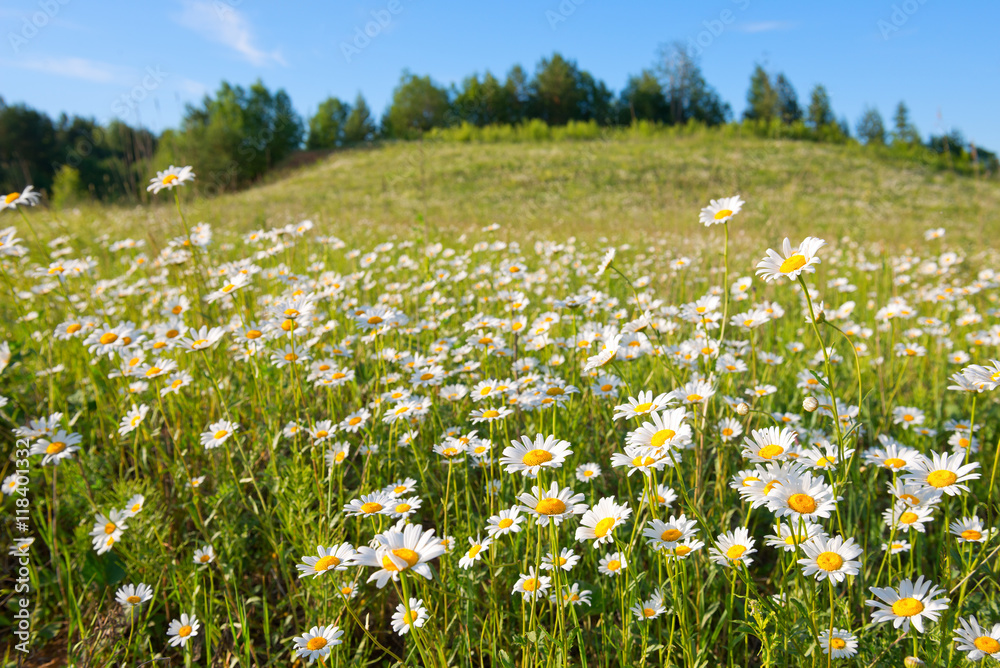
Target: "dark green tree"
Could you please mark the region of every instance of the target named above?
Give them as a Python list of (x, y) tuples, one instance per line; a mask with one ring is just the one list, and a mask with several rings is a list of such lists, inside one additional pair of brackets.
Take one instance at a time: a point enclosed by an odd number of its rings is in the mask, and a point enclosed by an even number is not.
[(639, 75), (630, 76), (619, 98), (619, 124), (629, 125), (633, 120), (646, 120), (664, 123), (669, 123), (671, 119), (670, 105), (659, 80), (653, 71), (647, 69), (642, 71)]
[(304, 130), (302, 121), (292, 107), (290, 98), (283, 89), (272, 94), (259, 80), (248, 90), (223, 81), (214, 98), (206, 95), (200, 107), (188, 105), (180, 130), (165, 132), (161, 140), (157, 163), (161, 166), (180, 163), (198, 165), (198, 187), (211, 192), (245, 185), (256, 179), (301, 146)]
[(492, 73), (487, 71), (480, 82), (478, 75), (467, 77), (463, 82), (461, 89), (456, 89), (453, 95), (452, 110), (457, 119), (478, 126), (515, 122), (517, 114), (513, 113), (517, 103), (512, 89), (502, 84)]
[(775, 82), (775, 92), (777, 96), (777, 104), (779, 117), (784, 124), (790, 124), (802, 119), (802, 110), (799, 104), (797, 94), (791, 83), (783, 73), (779, 73)]
[(374, 139), (377, 129), (369, 107), (362, 94), (358, 93), (357, 97), (345, 122), (343, 130), (343, 138), (345, 145), (353, 145), (370, 142)]
[(330, 149), (342, 146), (345, 142), (345, 130), (346, 122), (352, 110), (348, 104), (335, 97), (330, 97), (320, 103), (316, 113), (309, 121), (309, 131), (306, 143), (306, 148), (311, 150), (322, 149)]
[(872, 107), (866, 107), (856, 126), (856, 132), (860, 140), (865, 144), (884, 145), (886, 138), (885, 126), (882, 117), (876, 108)]
[(527, 116), (531, 99), (531, 91), (529, 78), (525, 70), (519, 65), (514, 65), (508, 73), (504, 83), (505, 94), (510, 103), (507, 122), (514, 124), (523, 121)]
[(731, 115), (731, 109), (705, 80), (697, 60), (686, 44), (679, 42), (660, 46), (658, 58), (657, 71), (670, 108), (670, 123), (682, 124), (692, 120), (711, 125), (717, 125), (727, 122)]
[(894, 116), (894, 128), (892, 134), (892, 143), (903, 145), (917, 145), (921, 143), (920, 134), (910, 120), (909, 115), (909, 111), (904, 102), (900, 101), (896, 109)]
[(810, 96), (810, 103), (808, 109), (808, 123), (812, 128), (817, 130), (826, 126), (834, 125), (836, 121), (832, 108), (828, 93), (824, 86), (817, 84), (812, 90)]
[(449, 124), (450, 105), (447, 91), (433, 83), (429, 76), (419, 77), (405, 70), (394, 92), (391, 104), (383, 119), (383, 128), (386, 135), (396, 138), (414, 138), (434, 127), (443, 127)]
[(770, 121), (779, 115), (779, 101), (778, 92), (772, 84), (769, 76), (761, 65), (757, 64), (751, 76), (750, 85), (747, 95), (747, 108), (743, 114), (744, 118), (751, 120)]

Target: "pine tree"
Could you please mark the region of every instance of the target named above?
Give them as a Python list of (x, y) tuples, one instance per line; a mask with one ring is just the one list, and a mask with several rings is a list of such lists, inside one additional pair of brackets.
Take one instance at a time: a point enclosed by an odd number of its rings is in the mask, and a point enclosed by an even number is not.
[(343, 131), (343, 140), (345, 145), (350, 145), (372, 141), (375, 136), (377, 129), (369, 107), (361, 93), (359, 93), (344, 124)]
[(744, 118), (751, 120), (757, 120), (770, 121), (778, 115), (778, 94), (767, 73), (761, 65), (757, 64), (752, 75), (747, 97), (748, 108), (744, 112)]
[(796, 91), (789, 80), (782, 73), (777, 76), (775, 87), (779, 114), (781, 119), (784, 124), (790, 124), (802, 119), (802, 110), (799, 104)]
[(920, 144), (921, 142), (919, 133), (914, 125), (910, 122), (908, 109), (904, 102), (900, 101), (897, 106), (894, 118), (894, 130), (892, 134), (892, 144), (913, 145)]
[(866, 107), (856, 127), (856, 131), (860, 140), (867, 144), (885, 145), (885, 129), (883, 120), (877, 109), (873, 107)]
[(824, 86), (818, 84), (813, 89), (810, 95), (810, 102), (808, 110), (808, 122), (811, 127), (818, 130), (824, 127), (834, 125), (836, 121), (828, 94)]

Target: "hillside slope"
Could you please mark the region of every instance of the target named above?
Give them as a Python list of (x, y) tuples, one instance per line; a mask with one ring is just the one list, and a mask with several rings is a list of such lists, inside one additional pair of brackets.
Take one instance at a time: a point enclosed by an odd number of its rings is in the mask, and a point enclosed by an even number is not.
[[(423, 214), (432, 234), (455, 235), (474, 232), (496, 221), (513, 237), (613, 237), (619, 241), (640, 242), (651, 235), (678, 234), (685, 243), (700, 237), (695, 212), (711, 198), (740, 193), (749, 203), (734, 232), (773, 240), (809, 234), (885, 240), (902, 244), (916, 242), (927, 227), (946, 227), (952, 240), (979, 241), (984, 230), (996, 229), (1000, 184), (878, 158), (857, 147), (756, 139), (723, 140), (717, 136), (529, 144), (398, 143), (375, 148), (338, 152), (310, 166), (290, 171), (246, 191), (202, 199), (184, 191), (184, 206), (191, 219), (242, 231), (310, 218), (327, 232), (350, 238), (405, 232)], [(172, 198), (163, 193), (157, 206), (106, 209), (94, 206), (64, 218), (73, 230), (97, 221), (103, 230), (109, 220), (128, 229), (176, 229)], [(194, 168), (203, 187), (216, 179)]]

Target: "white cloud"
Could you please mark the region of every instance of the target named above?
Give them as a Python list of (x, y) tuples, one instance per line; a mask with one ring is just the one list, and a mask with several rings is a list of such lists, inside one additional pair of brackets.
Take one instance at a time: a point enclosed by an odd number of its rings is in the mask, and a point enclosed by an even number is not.
[(10, 60), (0, 60), (2, 66), (39, 72), (98, 83), (113, 83), (122, 79), (123, 72), (121, 68), (109, 64), (76, 57), (49, 57), (41, 58)]
[(793, 23), (785, 21), (761, 21), (742, 24), (735, 27), (736, 31), (747, 33), (757, 33), (788, 30), (794, 27)]
[(183, 0), (183, 12), (173, 17), (178, 24), (199, 34), (203, 37), (226, 46), (240, 54), (247, 61), (258, 66), (274, 62), (282, 65), (286, 64), (279, 51), (267, 52), (263, 51), (256, 46), (252, 29), (246, 17), (231, 5), (221, 0)]

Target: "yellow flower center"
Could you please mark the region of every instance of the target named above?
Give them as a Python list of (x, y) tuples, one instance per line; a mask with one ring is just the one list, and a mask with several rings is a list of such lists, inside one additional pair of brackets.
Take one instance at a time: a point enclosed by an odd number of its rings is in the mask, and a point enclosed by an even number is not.
[(499, 411), (492, 409), (484, 411), (481, 416), (484, 418), (495, 418), (499, 416)]
[(104, 530), (106, 535), (110, 535), (110, 534), (114, 533), (117, 528), (114, 523), (109, 522), (105, 525)]
[(189, 624), (181, 627), (178, 631), (177, 635), (183, 638), (188, 637), (192, 632), (192, 628)]
[(365, 502), (361, 507), (362, 512), (366, 514), (371, 514), (376, 513), (382, 510), (383, 506), (376, 502)]
[(722, 220), (722, 219), (733, 215), (732, 210), (726, 209), (722, 209), (717, 212), (714, 216), (714, 220)]
[(925, 608), (924, 604), (920, 601), (911, 597), (906, 598), (902, 598), (892, 604), (892, 612), (896, 615), (902, 617), (911, 617), (920, 614)]
[(314, 566), (314, 570), (317, 572), (321, 572), (327, 570), (340, 564), (340, 559), (332, 555), (327, 555), (318, 560)]
[(280, 326), (282, 330), (287, 332), (294, 330), (297, 326), (296, 321), (292, 319), (285, 319)]
[(667, 441), (671, 439), (676, 435), (676, 431), (666, 428), (658, 431), (651, 437), (651, 446), (655, 448), (659, 448)]
[(400, 513), (405, 513), (410, 511), (412, 507), (410, 504), (404, 503), (399, 503), (395, 508), (395, 512)]
[(199, 339), (192, 342), (192, 348), (196, 348), (200, 346), (206, 345), (209, 341), (206, 339)]
[(816, 511), (817, 505), (814, 498), (806, 494), (793, 494), (788, 499), (788, 506), (793, 510), (802, 514), (810, 514)]
[(293, 352), (288, 352), (284, 357), (285, 361), (293, 362), (297, 360), (298, 359), (298, 355)]
[(694, 403), (701, 401), (703, 398), (702, 396), (694, 393), (687, 395), (687, 401)]
[(784, 448), (782, 446), (775, 444), (771, 444), (761, 448), (758, 452), (758, 456), (764, 459), (769, 460), (780, 455), (784, 452)]
[(655, 463), (655, 460), (651, 457), (647, 457), (644, 459), (640, 456), (636, 456), (632, 461), (632, 465), (638, 468), (639, 467), (648, 466)]
[(566, 504), (561, 500), (557, 498), (542, 498), (537, 504), (535, 509), (539, 514), (548, 515), (555, 515), (560, 514), (566, 511)]
[(82, 329), (82, 325), (74, 323), (67, 326), (66, 331), (69, 334), (74, 334)]
[(148, 369), (146, 373), (147, 377), (152, 377), (160, 373), (161, 373), (162, 369), (155, 366), (153, 366)]
[(362, 420), (360, 417), (353, 417), (348, 421), (349, 425), (354, 426), (358, 425)]
[(958, 477), (954, 472), (945, 469), (931, 472), (927, 477), (927, 483), (936, 488), (942, 488), (947, 487), (955, 483)]
[(647, 412), (652, 408), (653, 404), (652, 402), (646, 402), (635, 405), (633, 409), (635, 413), (643, 413)]
[(67, 447), (65, 443), (61, 442), (51, 442), (46, 448), (46, 454), (53, 455), (61, 453)]
[(621, 568), (621, 562), (615, 559), (608, 562), (606, 566), (607, 570), (614, 572)]
[(4, 200), (5, 204), (9, 204), (14, 201), (20, 197), (20, 193), (16, 192), (12, 192), (5, 196)]
[(899, 458), (889, 458), (884, 461), (884, 465), (888, 468), (897, 469), (901, 468), (905, 465), (905, 461)]
[(133, 595), (128, 597), (127, 597), (126, 601), (130, 604), (136, 604), (140, 602), (141, 598), (138, 596)]
[(117, 341), (118, 335), (112, 332), (107, 332), (100, 337), (99, 342), (104, 345), (108, 345)]
[(135, 513), (139, 512), (142, 508), (142, 504), (140, 503), (135, 503), (131, 508), (131, 512)]
[(605, 537), (613, 527), (616, 520), (613, 518), (606, 518), (599, 521), (596, 525), (594, 529), (595, 536), (599, 538)]
[(742, 545), (734, 545), (727, 549), (726, 556), (729, 560), (734, 561), (738, 559), (745, 553), (747, 548)]
[(601, 392), (610, 392), (613, 388), (614, 387), (610, 384), (605, 384), (600, 387)]
[(213, 438), (217, 440), (221, 439), (227, 436), (228, 432), (224, 429), (220, 429), (213, 434)]
[(973, 529), (969, 529), (962, 532), (961, 535), (962, 538), (968, 541), (979, 541), (982, 537), (982, 533)]
[(346, 596), (350, 595), (353, 590), (350, 586), (345, 586), (340, 589), (342, 595)]
[(917, 514), (910, 511), (906, 511), (900, 515), (900, 522), (903, 524), (911, 524), (918, 520), (919, 518)]
[(316, 651), (323, 649), (329, 642), (323, 637), (314, 637), (309, 640), (306, 645), (307, 650)]
[(514, 524), (513, 520), (508, 518), (504, 518), (499, 521), (497, 526), (502, 529), (508, 528)]
[(468, 558), (471, 559), (475, 558), (482, 549), (482, 545), (473, 545), (469, 550), (467, 554)]
[(367, 319), (368, 324), (375, 325), (379, 324), (383, 322), (383, 320), (380, 316), (374, 315), (370, 317)]
[(534, 449), (527, 452), (522, 459), (523, 464), (529, 467), (537, 466), (550, 461), (553, 459), (553, 455), (548, 451), (540, 449)]
[[(164, 177), (162, 181), (163, 185), (170, 185), (178, 180), (178, 176), (173, 174), (169, 174)], [(189, 629), (190, 633), (190, 627), (184, 627)], [(187, 635), (186, 633), (181, 635)]]
[(680, 556), (684, 556), (691, 552), (692, 548), (686, 545), (677, 546), (674, 550), (674, 554)]
[(171, 338), (169, 339), (175, 338), (180, 334), (179, 330), (175, 329), (170, 329), (165, 333), (166, 338)]
[(829, 642), (830, 648), (837, 650), (844, 649), (846, 646), (846, 641), (840, 638), (832, 638)]
[(643, 615), (648, 618), (653, 617), (656, 615), (656, 610), (655, 610), (651, 608), (644, 608), (643, 611)]
[(779, 268), (779, 272), (787, 274), (799, 270), (806, 264), (806, 258), (801, 254), (796, 253), (783, 261)]
[(842, 567), (844, 563), (844, 559), (837, 553), (832, 551), (826, 551), (817, 556), (817, 566), (821, 569), (828, 572), (836, 571)]
[(211, 559), (211, 555), (206, 553), (200, 556), (200, 562), (203, 563), (208, 563)]
[(987, 654), (995, 654), (1000, 652), (1000, 642), (992, 637), (986, 636), (982, 636), (974, 639), (974, 644), (977, 649)]
[(522, 589), (525, 591), (532, 592), (536, 590), (539, 584), (537, 578), (527, 578), (522, 584)]
[(661, 540), (668, 542), (676, 542), (681, 537), (682, 533), (678, 529), (674, 528), (670, 528), (661, 533)]

